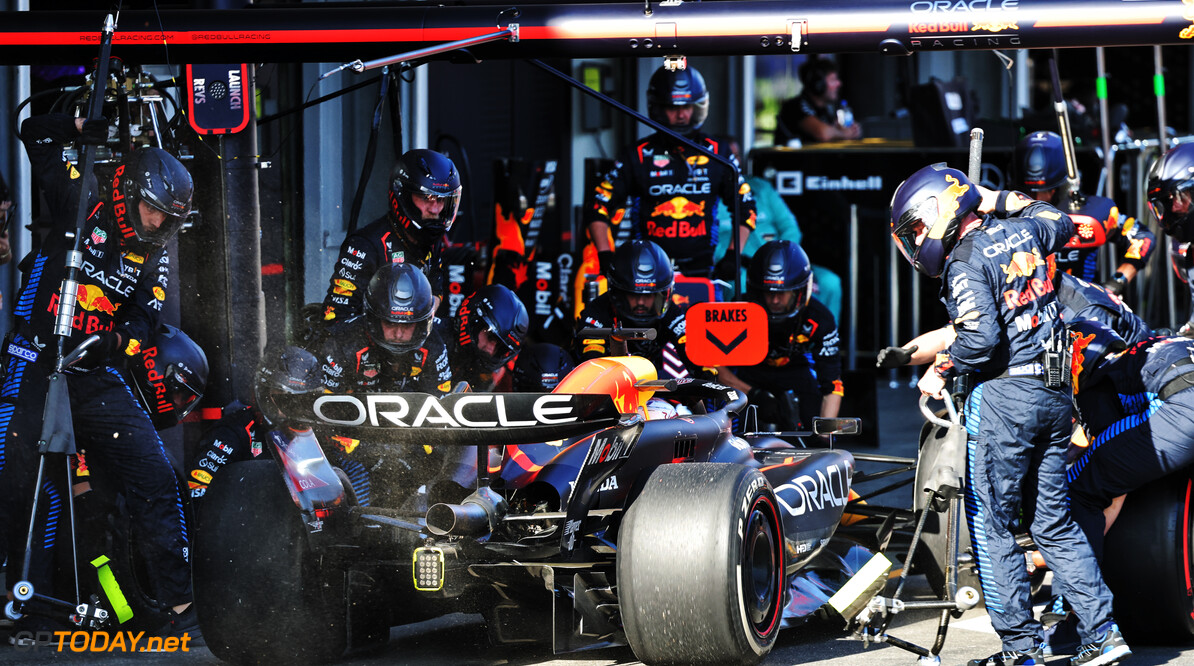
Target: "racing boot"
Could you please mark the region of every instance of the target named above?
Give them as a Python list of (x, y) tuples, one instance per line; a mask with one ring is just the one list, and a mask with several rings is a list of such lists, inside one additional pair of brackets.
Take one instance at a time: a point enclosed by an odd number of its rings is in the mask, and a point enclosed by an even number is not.
[(984, 659), (976, 659), (968, 661), (968, 666), (1036, 666), (1045, 664), (1046, 657), (1040, 645), (1028, 651), (1005, 651), (994, 654)]
[(1071, 609), (1070, 605), (1061, 594), (1056, 594), (1051, 597), (1048, 604), (1042, 612), (1040, 620), (1045, 627), (1049, 627), (1065, 619), (1071, 614)]
[(1103, 626), (1102, 631), (1098, 634), (1099, 638), (1092, 643), (1082, 645), (1075, 656), (1070, 661), (1071, 666), (1106, 666), (1119, 663), (1132, 654), (1130, 647), (1125, 642), (1117, 625), (1112, 621)]

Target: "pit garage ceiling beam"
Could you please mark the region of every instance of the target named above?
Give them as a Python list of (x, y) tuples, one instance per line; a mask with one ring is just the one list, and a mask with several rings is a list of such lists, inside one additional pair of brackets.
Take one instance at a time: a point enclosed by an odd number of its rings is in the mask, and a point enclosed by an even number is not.
[[(553, 57), (622, 57), (867, 52), (901, 54), (921, 51), (1182, 44), (1194, 38), (1194, 7), (1179, 0), (867, 0), (844, 2), (817, 0), (708, 0), (696, 2), (646, 0), (635, 3), (415, 6), (301, 4), (232, 10), (169, 10), (160, 12), (140, 11), (122, 12), (114, 41), (114, 53), (136, 62), (165, 62), (167, 46), (172, 62), (347, 62), (355, 59), (368, 60), (515, 27), (517, 39), (488, 43), (439, 58), (507, 59)], [(0, 12), (0, 64), (76, 62), (93, 59), (104, 11)]]

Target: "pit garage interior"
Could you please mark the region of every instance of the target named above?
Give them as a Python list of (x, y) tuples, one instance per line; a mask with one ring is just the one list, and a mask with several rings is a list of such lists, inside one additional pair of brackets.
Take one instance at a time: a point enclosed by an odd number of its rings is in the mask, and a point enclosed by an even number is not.
[[(185, 121), (172, 123), (197, 183), (195, 224), (179, 236), (174, 254), (179, 288), (170, 294), (166, 314), (207, 349), (213, 368), (204, 406), (214, 407), (245, 398), (262, 346), (300, 330), (303, 304), (321, 301), (358, 198), (358, 225), (383, 215), (388, 175), (396, 154), (417, 146), (448, 152), (462, 171), (465, 198), (451, 235), (453, 242), (491, 245), (502, 163), (556, 164), (540, 234), (539, 258), (570, 255), (572, 266), (585, 240), (581, 220), (595, 163), (614, 158), (621, 146), (651, 129), (575, 88), (529, 59), (515, 56), (482, 57), (480, 49), (459, 49), (383, 70), (330, 72), (356, 58), (365, 60), (412, 50), (402, 43), (366, 50), (346, 41), (313, 49), (223, 46), (219, 57), (246, 71), (250, 121), (241, 132), (199, 138)], [(1049, 49), (921, 50), (905, 56), (866, 52), (772, 50), (770, 55), (738, 55), (712, 37), (687, 60), (704, 74), (712, 94), (706, 133), (741, 137), (752, 156), (744, 167), (776, 183), (800, 222), (808, 254), (843, 278), (842, 327), (847, 367), (869, 377), (874, 351), (943, 320), (934, 282), (916, 279), (904, 262), (893, 263), (885, 206), (901, 178), (931, 161), (965, 165), (964, 133), (949, 132), (933, 82), (961, 92), (962, 109), (953, 109), (953, 129), (985, 129), (984, 179), (1005, 187), (1012, 145), (1025, 131), (1057, 128), (1049, 107)], [(1170, 136), (1184, 137), (1192, 126), (1190, 47), (1118, 46), (1105, 49), (1109, 103), (1123, 106), (1135, 140), (1116, 147), (1113, 195), (1128, 212), (1152, 225), (1137, 194), (1157, 146), (1158, 106), (1153, 80), (1158, 54), (1163, 67), (1165, 120)], [(30, 248), (26, 227), (37, 213), (27, 161), (15, 133), (22, 117), (51, 110), (82, 81), (82, 67), (94, 59), (94, 46), (23, 49), (0, 45), (0, 168), (11, 186), (18, 211), (12, 235), (16, 257)], [(775, 109), (800, 90), (796, 69), (809, 57), (832, 57), (840, 66), (843, 92), (865, 132), (866, 141), (793, 149), (771, 147)], [(662, 48), (652, 57), (544, 57), (541, 62), (646, 114), (645, 82), (662, 61)], [(191, 10), (233, 12), (342, 7), (345, 13), (408, 9), (424, 3), (347, 3), (125, 2), (123, 28), (154, 15), (165, 31), (182, 26)], [(1185, 321), (1186, 298), (1169, 284), (1166, 253), (1162, 247), (1130, 299), (1155, 325)], [(176, 104), (186, 107), (187, 89), (165, 85), (171, 77), (186, 78), (186, 50), (145, 46), (132, 50), (116, 42), (113, 54), (157, 79)], [(21, 23), (24, 30), (55, 30), (53, 16), (87, 14), (97, 33), (104, 14), (91, 3), (3, 1), (4, 22), (29, 10), (42, 24)], [(1094, 48), (1058, 49), (1057, 65), (1067, 93), (1089, 87), (1097, 74)], [(1087, 137), (1078, 149), (1086, 191), (1103, 187), (1101, 148)], [(0, 287), (8, 304), (19, 280), (16, 262), (0, 268)], [(497, 15), (498, 9), (467, 1), (450, 6)], [(197, 60), (214, 63), (208, 50)]]

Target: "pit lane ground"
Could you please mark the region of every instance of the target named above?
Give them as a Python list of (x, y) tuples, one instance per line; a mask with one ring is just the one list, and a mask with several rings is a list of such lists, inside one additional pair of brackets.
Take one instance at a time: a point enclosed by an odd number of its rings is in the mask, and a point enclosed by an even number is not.
[[(346, 664), (382, 664), (492, 666), (609, 666), (638, 663), (628, 648), (605, 649), (560, 656), (552, 655), (549, 646), (490, 647), (480, 616), (457, 614), (392, 629), (389, 643), (378, 652), (345, 660)], [(837, 666), (915, 665), (916, 655), (885, 644), (867, 646), (845, 633), (840, 626), (817, 623), (781, 631), (776, 647), (763, 663), (772, 666), (816, 663)], [(187, 652), (130, 654), (59, 651), (54, 646), (22, 651), (7, 645), (8, 627), (0, 627), (0, 664), (101, 663), (115, 665), (156, 663), (183, 664), (220, 664), (206, 648), (198, 647)], [(876, 452), (914, 458), (921, 419), (916, 407), (917, 393), (903, 377), (899, 388), (889, 388), (886, 378), (878, 383), (880, 446)], [(969, 659), (996, 653), (1001, 647), (983, 610), (977, 608), (952, 621), (941, 657), (941, 664), (963, 664)], [(938, 613), (930, 611), (907, 612), (895, 617), (888, 633), (920, 646), (931, 646), (937, 632)], [(1133, 646), (1135, 654), (1127, 663), (1140, 666), (1167, 664), (1194, 666), (1194, 643), (1171, 646)], [(910, 506), (912, 488), (904, 488), (874, 499), (874, 503), (892, 506)], [(931, 592), (921, 576), (911, 578), (904, 598), (931, 598)], [(1049, 666), (1066, 666), (1069, 657), (1059, 655), (1048, 661)]]

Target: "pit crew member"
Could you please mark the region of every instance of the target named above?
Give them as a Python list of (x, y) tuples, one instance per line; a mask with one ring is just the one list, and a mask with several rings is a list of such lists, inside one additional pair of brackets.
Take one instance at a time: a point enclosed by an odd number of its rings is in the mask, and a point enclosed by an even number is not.
[[(613, 268), (611, 224), (624, 216), (635, 225), (635, 237), (658, 243), (670, 257), (676, 258), (676, 270), (689, 277), (711, 277), (714, 271), (713, 256), (718, 243), (717, 202), (723, 200), (732, 211), (737, 200), (739, 247), (744, 247), (754, 226), (756, 212), (749, 186), (737, 170), (737, 161), (725, 143), (699, 132), (708, 112), (709, 93), (701, 74), (693, 67), (673, 71), (661, 66), (651, 77), (647, 92), (649, 117), (733, 163), (735, 170), (693, 150), (660, 131), (628, 145), (598, 189), (595, 204), (587, 214), (588, 232), (598, 253), (602, 274), (608, 279)], [(733, 280), (733, 253), (716, 272)]]
[(1116, 656), (1102, 663), (1113, 663), (1131, 654), (1112, 616), (1111, 593), (1102, 579), (1089, 543), (1068, 513), (1065, 478), (1065, 451), (1071, 435), (1071, 407), (1067, 373), (1061, 372), (1065, 332), (1058, 324), (1058, 306), (1044, 257), (1060, 249), (1075, 232), (1070, 218), (1046, 202), (1032, 202), (1018, 193), (989, 191), (974, 184), (961, 172), (938, 163), (917, 171), (896, 189), (891, 206), (891, 232), (898, 249), (919, 272), (942, 279), (942, 299), (958, 334), (947, 354), (920, 381), (921, 392), (941, 398), (947, 377), (955, 373), (972, 373), (974, 387), (965, 400), (965, 422), (968, 434), (967, 502), (973, 542), (990, 619), (1003, 644), (1003, 652), (969, 662), (973, 666), (1042, 663), (1043, 628), (1033, 616), (1024, 552), (1016, 542), (1011, 527), (1019, 519), (1021, 507), (1032, 517), (1030, 532), (1078, 614), (1082, 641)]

